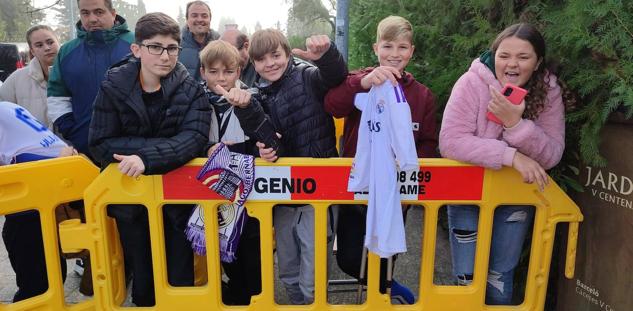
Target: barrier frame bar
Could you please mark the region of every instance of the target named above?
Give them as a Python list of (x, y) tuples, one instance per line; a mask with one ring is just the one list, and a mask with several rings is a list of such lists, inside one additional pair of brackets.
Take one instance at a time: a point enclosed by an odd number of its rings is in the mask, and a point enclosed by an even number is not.
[[(39, 213), (44, 245), (48, 278), (48, 290), (41, 295), (12, 304), (0, 304), (0, 311), (27, 310), (94, 310), (94, 302), (89, 300), (73, 305), (66, 305), (60, 267), (60, 254), (58, 246), (59, 240), (55, 215), (55, 208), (60, 204), (82, 199), (84, 190), (99, 175), (99, 169), (87, 160), (79, 156), (60, 158), (4, 166), (0, 166), (0, 214), (5, 215), (30, 210), (37, 210)], [(79, 251), (67, 249), (67, 252)]]
[[(446, 199), (429, 198), (424, 200), (405, 198), (402, 203), (423, 205), (425, 209), (420, 276), (420, 299), (415, 305), (391, 306), (389, 296), (378, 293), (379, 279), (379, 258), (371, 253), (369, 257), (367, 299), (363, 305), (327, 305), (327, 253), (326, 246), (327, 206), (334, 204), (351, 204), (366, 203), (366, 199), (352, 197), (341, 198), (346, 189), (338, 189), (337, 199), (319, 198), (307, 198), (284, 201), (273, 195), (251, 195), (246, 205), (251, 216), (258, 218), (260, 225), (262, 263), (262, 294), (253, 297), (250, 306), (226, 306), (221, 303), (221, 290), (219, 284), (221, 271), (218, 256), (207, 256), (208, 276), (209, 283), (205, 286), (176, 288), (167, 284), (161, 205), (200, 203), (204, 208), (208, 254), (217, 254), (219, 247), (217, 236), (217, 213), (211, 211), (226, 200), (214, 197), (209, 190), (200, 185), (202, 196), (167, 197), (168, 190), (178, 194), (197, 182), (194, 174), (205, 161), (197, 158), (180, 169), (165, 175), (143, 176), (136, 179), (121, 175), (112, 164), (86, 188), (84, 197), (86, 205), (86, 225), (75, 222), (59, 225), (62, 250), (90, 249), (91, 255), (95, 295), (93, 308), (97, 310), (120, 310), (125, 291), (122, 257), (113, 220), (104, 215), (107, 204), (144, 204), (148, 210), (157, 305), (152, 310), (191, 309), (236, 310), (524, 310), (543, 310), (556, 223), (570, 222), (566, 270), (566, 277), (572, 277), (578, 224), (582, 219), (579, 209), (553, 181), (542, 193), (535, 186), (523, 183), (521, 176), (513, 169), (507, 168), (497, 171), (482, 169), (481, 197), (477, 199), (468, 198)], [(272, 206), (284, 202), (312, 204), (315, 210), (315, 300), (312, 305), (304, 306), (277, 305), (274, 300), (273, 261)], [(507, 204), (536, 206), (533, 235), (524, 303), (518, 306), (488, 306), (484, 304), (488, 260), (491, 238), (494, 207)], [(464, 287), (434, 285), (433, 280), (438, 209), (444, 204), (474, 204), (480, 206), (478, 240), (476, 249), (475, 274), (472, 285)], [(256, 173), (270, 171), (273, 176), (299, 168), (312, 168), (320, 176), (319, 185), (327, 188), (330, 183), (339, 185), (349, 172), (351, 159), (326, 159), (284, 158), (273, 164), (257, 160)], [(420, 159), (421, 169), (478, 168), (470, 165), (444, 159)], [(10, 310), (26, 310), (27, 304), (12, 304)], [(170, 175), (182, 186), (171, 190)], [(46, 234), (51, 234), (52, 226), (43, 223)], [(47, 245), (47, 260), (49, 253), (54, 246)], [(447, 187), (445, 180), (437, 187)], [(47, 261), (47, 267), (54, 263)], [(40, 296), (25, 301), (30, 302)]]

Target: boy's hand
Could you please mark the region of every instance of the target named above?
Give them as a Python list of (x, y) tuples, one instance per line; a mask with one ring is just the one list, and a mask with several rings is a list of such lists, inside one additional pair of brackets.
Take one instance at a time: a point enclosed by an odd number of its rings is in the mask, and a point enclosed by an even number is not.
[(306, 39), (306, 46), (307, 52), (300, 49), (293, 49), (292, 52), (295, 55), (303, 59), (311, 61), (315, 61), (320, 59), (330, 48), (331, 42), (328, 36), (324, 35), (314, 35)]
[(74, 148), (70, 146), (67, 146), (63, 147), (58, 156), (59, 157), (65, 157), (69, 156), (78, 155), (78, 151)]
[(394, 86), (398, 84), (397, 79), (400, 79), (402, 75), (396, 68), (387, 66), (379, 66), (381, 67), (376, 67), (373, 71), (361, 79), (361, 87), (366, 90), (370, 89), (373, 86), (377, 86), (382, 84), (387, 80), (391, 81)]
[(128, 176), (136, 178), (144, 172), (145, 166), (143, 162), (139, 156), (135, 155), (123, 155), (113, 154), (114, 159), (121, 162), (118, 164), (118, 168), (121, 173)]
[[(207, 153), (207, 156), (211, 156), (211, 155), (220, 145), (220, 143), (216, 143), (210, 148), (209, 149)], [(236, 144), (232, 141), (223, 141), (222, 143), (227, 146), (230, 146)]]
[[(276, 151), (273, 150), (273, 148), (266, 148), (264, 143), (258, 141), (256, 144), (257, 148), (258, 146), (260, 157), (263, 159), (268, 162), (275, 162), (278, 158), (277, 154), (276, 156)], [(277, 133), (275, 134), (280, 138), (281, 138), (281, 134)]]
[(246, 90), (238, 88), (232, 88), (227, 92), (224, 88), (219, 85), (215, 85), (214, 90), (216, 93), (225, 97), (230, 104), (242, 108), (246, 108), (250, 104), (251, 98), (251, 94)]

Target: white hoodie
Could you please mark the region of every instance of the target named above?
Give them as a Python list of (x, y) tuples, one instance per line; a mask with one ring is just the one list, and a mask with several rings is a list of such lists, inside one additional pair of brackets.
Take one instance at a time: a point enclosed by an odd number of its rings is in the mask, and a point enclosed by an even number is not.
[(51, 129), (47, 116), (47, 81), (44, 77), (42, 68), (37, 58), (33, 58), (29, 63), (27, 67), (19, 69), (11, 74), (0, 87), (0, 101), (8, 101), (19, 105), (25, 108), (38, 120)]

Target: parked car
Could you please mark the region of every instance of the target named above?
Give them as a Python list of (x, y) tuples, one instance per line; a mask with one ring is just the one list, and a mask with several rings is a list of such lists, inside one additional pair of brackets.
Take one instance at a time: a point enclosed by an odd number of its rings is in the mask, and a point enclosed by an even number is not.
[(0, 43), (0, 81), (5, 81), (8, 76), (16, 70), (24, 67), (24, 63), (20, 56), (20, 54), (17, 45), (14, 44)]

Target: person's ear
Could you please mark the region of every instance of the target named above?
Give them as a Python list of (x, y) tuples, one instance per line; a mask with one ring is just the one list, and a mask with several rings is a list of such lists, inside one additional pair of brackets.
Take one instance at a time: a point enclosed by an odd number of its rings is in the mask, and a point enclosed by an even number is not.
[(130, 48), (133, 54), (136, 58), (140, 58), (141, 53), (140, 48), (141, 50), (141, 46), (135, 43), (132, 43), (130, 46)]
[(204, 77), (205, 73), (205, 71), (204, 66), (200, 66), (199, 70), (200, 72), (200, 76), (203, 77)]
[(536, 71), (540, 68), (539, 67), (543, 61), (543, 58), (540, 58), (537, 62), (536, 67), (535, 65), (534, 71)]
[(250, 44), (248, 41), (245, 41), (243, 44), (243, 50), (244, 48), (247, 52), (248, 51)]
[(373, 50), (375, 55), (378, 56), (378, 43), (373, 43)]

